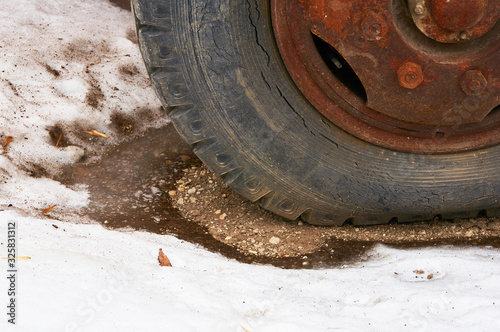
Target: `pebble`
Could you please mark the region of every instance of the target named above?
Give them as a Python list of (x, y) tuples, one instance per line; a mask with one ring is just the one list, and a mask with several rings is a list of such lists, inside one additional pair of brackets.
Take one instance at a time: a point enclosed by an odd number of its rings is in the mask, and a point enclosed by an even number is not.
[(196, 193), (197, 189), (196, 191), (196, 188), (191, 188), (186, 192), (191, 195)]
[(274, 244), (278, 244), (280, 242), (280, 238), (276, 237), (272, 237), (269, 239), (269, 243)]
[(226, 213), (224, 213), (220, 215), (219, 218), (220, 220), (224, 220), (227, 216)]
[(220, 210), (216, 210), (215, 213), (217, 215), (221, 214), (222, 211)]
[(168, 192), (169, 196), (175, 196), (177, 192), (174, 190), (172, 190)]
[(177, 202), (178, 205), (183, 205), (184, 203), (184, 199), (182, 198), (180, 198)]

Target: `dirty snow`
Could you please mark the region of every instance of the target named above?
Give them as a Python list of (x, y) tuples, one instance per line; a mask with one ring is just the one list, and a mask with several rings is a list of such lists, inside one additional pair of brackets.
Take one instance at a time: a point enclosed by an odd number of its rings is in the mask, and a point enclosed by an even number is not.
[[(61, 166), (79, 161), (85, 153), (89, 161), (94, 160), (104, 146), (119, 143), (120, 139), (112, 120), (117, 116), (127, 116), (133, 119), (153, 117), (144, 127), (160, 127), (170, 121), (165, 117), (159, 116), (160, 105), (150, 85), (136, 44), (133, 23), (129, 12), (120, 9), (106, 1), (89, 0), (63, 1), (16, 0), (3, 2), (0, 11), (0, 140), (2, 147), (9, 136), (14, 138), (6, 148), (0, 147), (0, 176), (6, 183), (0, 187), (0, 206), (7, 203), (22, 206), (27, 210), (45, 208), (57, 200), (58, 206), (69, 209), (83, 207), (89, 200), (85, 191), (66, 188), (46, 178), (35, 178), (29, 175), (50, 175), (58, 172)], [(56, 128), (64, 133), (64, 139), (72, 143), (66, 147), (55, 147), (55, 142), (51, 141), (50, 132)], [(107, 140), (101, 139), (97, 144), (86, 141), (92, 137), (84, 131), (96, 130), (112, 137)]]
[[(0, 10), (0, 141), (3, 145), (9, 135), (13, 141), (0, 152), (0, 257), (7, 257), (7, 226), (10, 221), (17, 223), (17, 256), (31, 256), (30, 260), (18, 260), (16, 326), (8, 323), (7, 309), (8, 299), (7, 260), (0, 264), (0, 331), (354, 331), (500, 331), (500, 251), (490, 248), (461, 249), (454, 247), (400, 250), (379, 246), (369, 252), (365, 260), (342, 268), (319, 270), (289, 270), (238, 263), (172, 237), (133, 231), (109, 231), (98, 225), (56, 221), (43, 216), (40, 211), (56, 203), (59, 207), (77, 210), (87, 204), (89, 198), (84, 186), (69, 188), (51, 179), (61, 166), (78, 161), (82, 155), (96, 159), (101, 151), (95, 140), (91, 145), (80, 135), (82, 130), (96, 130), (107, 134), (111, 138), (99, 140), (101, 148), (119, 143), (121, 138), (111, 122), (116, 113), (133, 117), (146, 114), (149, 121), (142, 126), (160, 127), (169, 121), (158, 112), (159, 105), (149, 84), (132, 33), (132, 21), (129, 13), (101, 0), (66, 1), (20, 0), (2, 3)], [(69, 146), (56, 148), (48, 133), (54, 127), (58, 127), (68, 136)], [(159, 247), (167, 254), (174, 267), (159, 267), (157, 261)]]

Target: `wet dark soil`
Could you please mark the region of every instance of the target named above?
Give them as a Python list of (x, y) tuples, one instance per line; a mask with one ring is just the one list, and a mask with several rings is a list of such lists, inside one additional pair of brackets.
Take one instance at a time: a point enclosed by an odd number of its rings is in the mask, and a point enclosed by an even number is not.
[(131, 228), (161, 234), (171, 234), (183, 240), (202, 245), (208, 250), (242, 262), (268, 264), (284, 268), (319, 268), (339, 266), (365, 259), (367, 251), (379, 242), (401, 248), (448, 245), (464, 246), (471, 245), (500, 247), (500, 221), (496, 219), (471, 220), (362, 227), (347, 226), (341, 227), (320, 227), (308, 225), (299, 221), (289, 221), (262, 210), (257, 204), (246, 201), (228, 187), (201, 163), (171, 125), (158, 129), (151, 129), (136, 137), (109, 150), (98, 164), (90, 165), (78, 164), (65, 168), (57, 180), (67, 185), (87, 184), (92, 203), (81, 213), (111, 229)]
[(130, 10), (131, 8), (130, 4), (130, 0), (110, 0), (110, 2), (121, 8), (126, 10)]

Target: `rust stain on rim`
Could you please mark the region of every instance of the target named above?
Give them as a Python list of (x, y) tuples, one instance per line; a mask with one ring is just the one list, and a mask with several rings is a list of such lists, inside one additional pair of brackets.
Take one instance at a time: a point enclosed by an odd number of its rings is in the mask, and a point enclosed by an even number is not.
[[(286, 67), (297, 86), (308, 100), (326, 117), (336, 125), (357, 137), (377, 145), (401, 151), (417, 153), (448, 153), (482, 148), (500, 143), (500, 92), (497, 81), (500, 76), (498, 61), (500, 50), (500, 23), (474, 40), (450, 45), (427, 37), (406, 13), (410, 8), (400, 2), (387, 0), (354, 0), (349, 2), (332, 0), (304, 1), (271, 0), (273, 26), (278, 47)], [(461, 27), (493, 16), (488, 11), (474, 20), (464, 14), (463, 22), (451, 23)], [(350, 83), (359, 79), (359, 84), (353, 89)], [(436, 9), (440, 2), (428, 0)], [(351, 68), (349, 72), (342, 67)], [(496, 5), (494, 12), (499, 12)]]

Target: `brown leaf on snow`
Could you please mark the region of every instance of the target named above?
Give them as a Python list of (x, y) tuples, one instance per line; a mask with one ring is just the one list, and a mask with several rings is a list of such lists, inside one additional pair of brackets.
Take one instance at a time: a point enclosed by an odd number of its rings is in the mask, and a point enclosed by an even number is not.
[(103, 133), (99, 132), (95, 130), (90, 130), (92, 131), (83, 131), (83, 132), (91, 135), (96, 136), (107, 138), (109, 138), (109, 136)]
[(427, 278), (428, 279), (432, 279), (433, 278), (433, 274), (432, 273), (428, 275)]
[(57, 204), (55, 204), (51, 206), (42, 211), (43, 214), (46, 214), (47, 213), (54, 208)]
[(168, 258), (163, 252), (161, 248), (159, 250), (158, 262), (159, 260), (160, 266), (163, 266), (172, 267), (172, 266)]
[(417, 274), (423, 274), (426, 272), (422, 270), (414, 270), (413, 272)]
[(12, 136), (8, 136), (5, 143), (4, 143), (3, 147), (5, 147), (11, 142), (13, 138)]

